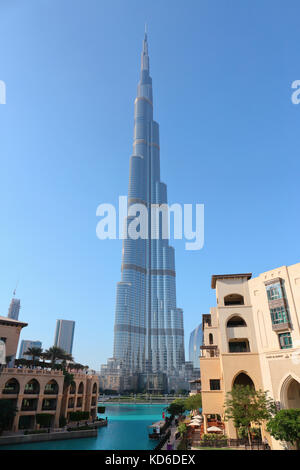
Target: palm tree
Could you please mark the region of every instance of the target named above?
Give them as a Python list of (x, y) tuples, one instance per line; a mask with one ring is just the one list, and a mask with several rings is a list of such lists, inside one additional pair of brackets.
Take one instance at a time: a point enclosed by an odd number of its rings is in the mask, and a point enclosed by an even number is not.
[(74, 360), (71, 354), (68, 353), (61, 348), (60, 348), (56, 346), (52, 346), (52, 347), (45, 351), (44, 356), (47, 359), (51, 361), (51, 368), (54, 368), (55, 362), (58, 360), (63, 360), (70, 361)]
[(31, 347), (27, 349), (27, 351), (23, 354), (27, 356), (32, 356), (32, 362), (34, 365), (36, 357), (38, 359), (39, 359), (43, 353), (43, 352), (42, 348), (38, 347)]

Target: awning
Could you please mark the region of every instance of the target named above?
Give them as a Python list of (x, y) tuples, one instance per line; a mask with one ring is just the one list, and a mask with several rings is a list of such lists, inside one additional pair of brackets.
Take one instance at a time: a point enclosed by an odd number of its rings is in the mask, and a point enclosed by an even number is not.
[(212, 427), (207, 428), (207, 432), (219, 432), (221, 431), (222, 433), (222, 429), (219, 428), (215, 426), (210, 426)]

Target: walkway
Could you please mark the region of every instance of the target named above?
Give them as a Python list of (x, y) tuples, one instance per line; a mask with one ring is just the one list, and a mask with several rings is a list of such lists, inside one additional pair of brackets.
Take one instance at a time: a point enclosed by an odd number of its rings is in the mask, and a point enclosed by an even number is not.
[(177, 432), (177, 426), (175, 425), (175, 421), (174, 419), (171, 426), (169, 429), (171, 432), (170, 438), (169, 439), (165, 444), (162, 449), (163, 450), (167, 450), (167, 445), (169, 441), (172, 445), (173, 449), (171, 450), (176, 450), (177, 446), (180, 441), (178, 439), (176, 442), (175, 436)]

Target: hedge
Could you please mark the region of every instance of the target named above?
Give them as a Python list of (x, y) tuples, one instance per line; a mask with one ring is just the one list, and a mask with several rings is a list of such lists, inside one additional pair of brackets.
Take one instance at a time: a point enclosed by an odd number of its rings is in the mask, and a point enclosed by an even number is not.
[(53, 415), (48, 413), (43, 413), (45, 414), (37, 414), (36, 416), (36, 420), (37, 424), (44, 426), (50, 426), (51, 424), (52, 419)]
[(74, 412), (70, 412), (70, 413), (69, 417), (70, 421), (75, 421), (88, 420), (90, 416), (90, 413), (87, 411), (78, 411)]

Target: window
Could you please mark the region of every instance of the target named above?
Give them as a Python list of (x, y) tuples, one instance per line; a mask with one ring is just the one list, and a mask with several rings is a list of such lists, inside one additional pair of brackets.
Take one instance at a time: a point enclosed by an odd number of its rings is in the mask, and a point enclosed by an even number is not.
[(224, 297), (224, 304), (225, 306), (236, 305), (244, 305), (244, 299), (242, 295), (238, 294), (230, 294)]
[(293, 347), (292, 342), (291, 334), (289, 332), (287, 333), (283, 333), (278, 335), (279, 337), (280, 348), (282, 349), (286, 349), (291, 348)]
[(282, 305), (281, 307), (273, 308), (270, 309), (272, 322), (274, 324), (286, 323), (289, 322), (289, 317), (288, 312)]
[(213, 345), (213, 336), (210, 332), (209, 337), (209, 344), (212, 345)]
[(268, 286), (267, 287), (267, 292), (268, 300), (274, 300), (279, 299), (283, 297), (282, 292), (281, 284), (279, 282), (277, 283), (272, 284)]
[(218, 390), (222, 389), (220, 387), (220, 380), (218, 379), (211, 379), (210, 382), (210, 390)]
[(230, 341), (229, 344), (229, 352), (232, 353), (241, 353), (250, 352), (249, 344), (247, 340), (243, 341)]

